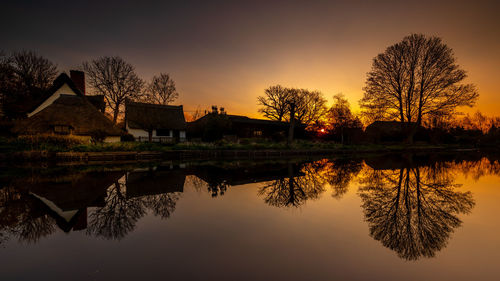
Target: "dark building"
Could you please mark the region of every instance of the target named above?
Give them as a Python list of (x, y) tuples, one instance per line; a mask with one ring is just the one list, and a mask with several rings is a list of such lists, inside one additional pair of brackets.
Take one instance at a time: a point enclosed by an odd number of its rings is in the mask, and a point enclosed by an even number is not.
[[(409, 126), (414, 126), (417, 124), (413, 122), (409, 125), (406, 123), (402, 123), (398, 121), (376, 121), (366, 127), (365, 132), (365, 137), (367, 142), (374, 143), (380, 143), (401, 142), (405, 141), (408, 137), (409, 130), (410, 130)], [(421, 126), (419, 126), (416, 131), (414, 138), (415, 141), (429, 141), (429, 134), (427, 129)]]
[(162, 105), (134, 102), (127, 101), (125, 105), (125, 126), (127, 131), (138, 141), (148, 141), (151, 133), (151, 141), (158, 142), (165, 142), (186, 141), (186, 127), (187, 127), (182, 106)]
[[(239, 138), (270, 138), (278, 140), (283, 139), (288, 135), (289, 123), (277, 121), (251, 118), (245, 116), (235, 115), (229, 115), (222, 113), (212, 112), (202, 117), (195, 121), (188, 123), (188, 133), (191, 138), (201, 138), (207, 141), (211, 141), (219, 139), (223, 137), (233, 136)], [(302, 138), (305, 134), (305, 126), (301, 124), (297, 124), (295, 127), (295, 138)]]
[(106, 135), (104, 141), (109, 142), (116, 142), (120, 140), (121, 130), (114, 125), (104, 114), (105, 105), (103, 96), (85, 96), (84, 76), (83, 72), (75, 71), (71, 71), (71, 79), (67, 74), (63, 73), (56, 78), (51, 89), (26, 113), (27, 118), (22, 119), (17, 121), (13, 130), (16, 134), (23, 135), (48, 134), (49, 135), (71, 135), (89, 141), (96, 132)]

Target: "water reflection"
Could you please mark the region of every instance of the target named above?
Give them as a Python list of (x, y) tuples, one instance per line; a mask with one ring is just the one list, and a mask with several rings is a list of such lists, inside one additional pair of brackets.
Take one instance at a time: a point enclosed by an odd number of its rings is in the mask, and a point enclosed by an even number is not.
[(447, 171), (436, 167), (408, 167), (395, 170), (374, 170), (366, 171), (366, 175), (360, 181), (362, 185), (359, 190), (359, 194), (362, 199), (362, 205), (366, 219), (369, 224), (370, 234), (373, 238), (380, 241), (386, 247), (397, 252), (400, 257), (409, 260), (415, 260), (421, 257), (433, 257), (435, 253), (443, 248), (454, 229), (461, 225), (461, 221), (457, 215), (470, 212), (474, 205), (474, 201), (471, 192), (461, 192), (455, 190), (456, 186)]
[(460, 174), (476, 179), (489, 174), (500, 175), (499, 157), (465, 154), (455, 155), (405, 155), (357, 158), (324, 159), (316, 161), (291, 161), (192, 163), (177, 164), (165, 163), (140, 167), (98, 167), (38, 169), (0, 175), (0, 244), (14, 238), (23, 243), (33, 243), (60, 230), (66, 232), (81, 231), (89, 236), (107, 239), (120, 240), (136, 229), (139, 220), (149, 214), (165, 220), (173, 215), (178, 201), (182, 199), (185, 184), (212, 197), (220, 197), (230, 192), (232, 187), (257, 182), (256, 196), (272, 208), (307, 208), (307, 204), (328, 194), (339, 200), (352, 188), (356, 188), (371, 237), (396, 253), (401, 259), (414, 260), (424, 257), (432, 257), (446, 246), (453, 231), (462, 224), (460, 216), (471, 212), (475, 204), (473, 194), (462, 190), (453, 180)]

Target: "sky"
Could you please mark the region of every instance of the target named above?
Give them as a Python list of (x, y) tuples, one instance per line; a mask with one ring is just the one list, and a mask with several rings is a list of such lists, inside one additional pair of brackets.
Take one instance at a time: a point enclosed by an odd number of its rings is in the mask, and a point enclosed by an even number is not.
[(229, 113), (259, 117), (257, 97), (263, 94), (265, 88), (275, 84), (321, 91), (331, 104), (333, 94), (344, 93), (355, 111), (362, 96), (367, 73), (370, 69), (373, 57), (411, 33), (421, 33), (440, 37), (454, 50), (458, 63), (468, 74), (467, 83), (474, 83), (479, 91), (480, 97), (475, 108), (460, 110), (467, 113), (479, 110), (488, 115), (499, 115), (500, 103), (500, 1), (426, 1), (278, 1), (186, 1), (8, 1), (0, 0), (0, 49), (9, 52), (22, 49), (33, 50), (56, 63), (61, 71), (79, 68), (82, 62), (105, 56), (120, 56), (135, 67), (138, 74), (147, 81), (160, 72), (169, 73), (175, 81), (180, 95), (175, 104), (182, 104), (188, 113), (199, 107), (204, 110), (212, 105), (223, 106)]

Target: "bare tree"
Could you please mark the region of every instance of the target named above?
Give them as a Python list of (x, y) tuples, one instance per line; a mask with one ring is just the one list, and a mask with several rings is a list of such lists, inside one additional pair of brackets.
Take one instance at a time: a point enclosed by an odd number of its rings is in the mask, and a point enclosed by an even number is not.
[(125, 61), (120, 57), (114, 56), (116, 57), (102, 57), (92, 61), (83, 63), (83, 67), (88, 77), (88, 81), (93, 88), (104, 96), (108, 105), (111, 109), (113, 113), (113, 122), (116, 123), (119, 115), (126, 99), (137, 100), (142, 96), (141, 90), (143, 89), (144, 81), (136, 74), (133, 66)]
[(326, 101), (320, 91), (310, 91), (306, 89), (286, 88), (279, 85), (272, 86), (265, 90), (265, 95), (258, 97), (258, 103), (262, 106), (259, 110), (267, 118), (278, 121), (285, 121), (290, 123), (288, 142), (289, 144), (293, 139), (293, 133), (295, 129), (295, 123), (307, 125), (308, 126), (313, 124), (324, 116), (326, 109)]
[(362, 124), (358, 117), (355, 116), (351, 111), (349, 103), (345, 97), (341, 94), (338, 94), (333, 97), (334, 103), (330, 109), (328, 110), (327, 117), (328, 130), (333, 134), (340, 134), (341, 142), (344, 145), (344, 137), (346, 129), (357, 128), (361, 128)]
[(265, 96), (258, 96), (258, 102), (262, 107), (258, 110), (267, 118), (273, 120), (279, 121), (283, 121), (289, 111), (290, 97), (290, 92), (288, 88), (283, 87), (280, 85), (274, 85), (276, 86), (271, 86), (265, 90)]
[(176, 89), (175, 83), (168, 74), (161, 73), (157, 76), (153, 76), (152, 80), (147, 86), (147, 90), (146, 94), (144, 98), (149, 102), (154, 102), (152, 103), (163, 105), (167, 105), (177, 99), (179, 95)]
[(37, 54), (33, 51), (21, 51), (12, 53), (9, 57), (0, 52), (0, 97), (4, 114), (11, 118), (19, 117), (26, 113), (26, 107), (31, 107), (39, 99), (42, 94), (50, 88), (57, 74), (57, 66), (47, 59)]
[(442, 42), (440, 37), (427, 37), (421, 34), (413, 34), (406, 37), (400, 42), (387, 48), (384, 52), (373, 59), (372, 69), (367, 75), (364, 98), (359, 102), (365, 114), (375, 119), (398, 119), (404, 127), (408, 129), (408, 141), (412, 142), (416, 129), (421, 126), (423, 117), (428, 115), (453, 114), (458, 106), (472, 106), (478, 97), (478, 95), (473, 84), (459, 84), (467, 77), (466, 72), (457, 65), (452, 49)]
[(317, 91), (310, 91), (306, 89), (299, 89), (293, 92), (296, 94), (293, 97), (294, 104), (296, 105), (295, 113), (295, 117), (298, 122), (302, 124), (309, 125), (313, 123), (322, 118), (325, 114), (327, 109), (326, 106), (326, 100), (321, 92)]

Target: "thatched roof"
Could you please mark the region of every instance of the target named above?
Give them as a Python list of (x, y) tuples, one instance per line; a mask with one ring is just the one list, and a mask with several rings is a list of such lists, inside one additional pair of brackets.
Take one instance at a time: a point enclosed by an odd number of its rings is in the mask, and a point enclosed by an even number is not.
[(90, 135), (92, 131), (100, 130), (105, 132), (110, 136), (120, 136), (122, 131), (118, 128), (83, 96), (65, 95), (61, 95), (57, 100), (47, 107), (29, 118), (19, 121), (14, 131), (21, 134), (33, 134), (52, 133), (55, 125), (72, 126), (72, 134), (77, 135)]
[(76, 86), (69, 76), (65, 73), (61, 73), (53, 82), (53, 84), (50, 88), (50, 89), (40, 95), (40, 97), (35, 100), (29, 102), (26, 106), (28, 110), (28, 112), (31, 112), (38, 108), (42, 103), (50, 97), (65, 84), (67, 84), (74, 93), (78, 96), (84, 96), (84, 95)]
[(126, 114), (125, 118), (129, 128), (136, 129), (145, 129), (150, 128), (184, 130), (186, 129), (186, 123), (182, 106), (161, 105), (133, 102), (126, 101)]

